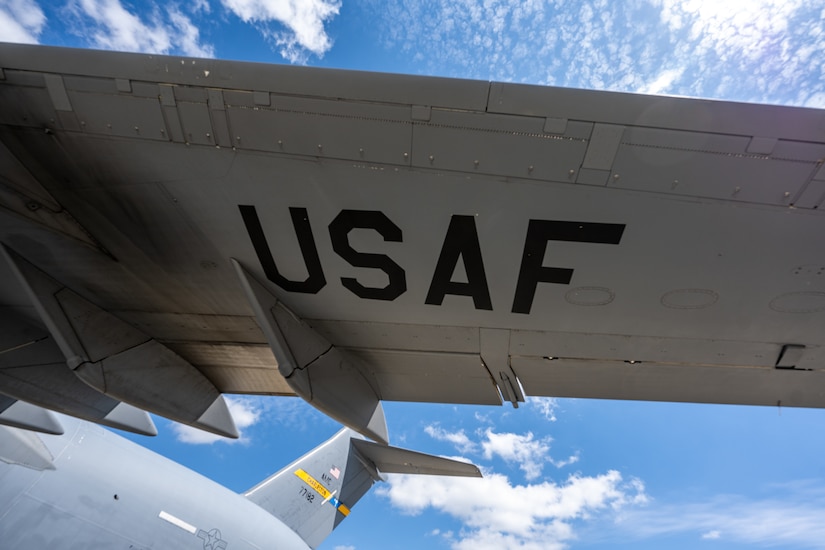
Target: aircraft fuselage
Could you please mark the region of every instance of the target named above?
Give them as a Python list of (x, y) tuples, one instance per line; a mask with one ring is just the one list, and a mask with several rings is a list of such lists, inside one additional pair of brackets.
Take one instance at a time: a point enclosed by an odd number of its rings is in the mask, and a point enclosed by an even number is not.
[[(63, 436), (36, 435), (30, 432), (0, 427), (3, 448), (7, 450), (14, 444), (31, 449), (29, 465), (0, 463), (0, 538), (3, 550), (60, 549), (64, 548), (144, 550), (148, 548), (230, 550), (275, 548), (293, 550), (308, 550), (308, 546), (280, 521), (247, 499), (184, 467), (99, 427), (66, 418), (61, 419), (66, 429)], [(38, 458), (52, 456), (52, 470)]]

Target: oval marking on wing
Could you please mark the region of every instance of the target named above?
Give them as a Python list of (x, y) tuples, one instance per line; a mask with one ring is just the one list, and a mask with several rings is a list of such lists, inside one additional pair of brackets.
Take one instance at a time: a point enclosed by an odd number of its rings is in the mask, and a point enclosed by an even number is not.
[(799, 291), (782, 294), (772, 299), (769, 306), (772, 310), (783, 313), (812, 313), (825, 311), (825, 292), (807, 291)]
[(584, 306), (602, 306), (611, 303), (615, 298), (615, 294), (611, 289), (603, 287), (586, 286), (571, 289), (565, 293), (565, 299), (569, 304)]
[(673, 309), (701, 309), (709, 307), (715, 304), (719, 298), (719, 294), (712, 290), (708, 289), (693, 289), (680, 289), (669, 291), (662, 296), (660, 301), (663, 306)]

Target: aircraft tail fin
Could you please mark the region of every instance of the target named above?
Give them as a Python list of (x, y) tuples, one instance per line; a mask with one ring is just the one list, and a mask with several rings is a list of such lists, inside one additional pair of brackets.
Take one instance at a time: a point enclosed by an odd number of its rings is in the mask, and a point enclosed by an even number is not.
[(383, 480), (382, 473), (403, 473), (481, 477), (480, 471), (474, 465), (369, 442), (352, 430), (344, 428), (330, 439), (248, 491), (244, 496), (281, 520), (299, 535), (311, 548), (315, 548), (349, 515), (351, 507), (370, 489), (375, 481)]

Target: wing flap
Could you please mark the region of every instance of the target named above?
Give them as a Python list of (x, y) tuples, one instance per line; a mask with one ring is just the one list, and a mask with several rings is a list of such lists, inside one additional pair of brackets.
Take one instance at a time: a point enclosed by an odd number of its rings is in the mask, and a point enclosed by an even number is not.
[(502, 401), (491, 374), (485, 367), (478, 354), (405, 351), (397, 350), (384, 350), (348, 349), (347, 353), (357, 357), (361, 363), (374, 377), (382, 399), (392, 401), (433, 402), (444, 402), (464, 404), (477, 404), (500, 405)]
[(542, 396), (707, 403), (824, 408), (825, 404), (825, 371), (812, 371), (766, 367), (748, 367), (638, 363), (619, 361), (560, 359), (549, 360), (541, 358), (513, 357), (512, 364), (528, 395)]
[(215, 386), (221, 393), (234, 393), (284, 395), (294, 395), (294, 392), (278, 370), (277, 363), (268, 345), (242, 343), (190, 342), (165, 342), (167, 346), (200, 370)]

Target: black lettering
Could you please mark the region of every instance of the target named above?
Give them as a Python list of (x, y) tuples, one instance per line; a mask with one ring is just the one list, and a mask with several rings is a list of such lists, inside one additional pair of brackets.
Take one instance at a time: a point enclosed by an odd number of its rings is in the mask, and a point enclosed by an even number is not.
[(385, 272), (389, 280), (388, 284), (383, 288), (366, 287), (353, 278), (341, 278), (342, 285), (360, 298), (392, 301), (407, 290), (405, 271), (386, 255), (365, 253), (354, 250), (349, 244), (348, 235), (351, 230), (357, 228), (372, 229), (379, 233), (386, 242), (402, 242), (402, 231), (381, 211), (342, 210), (328, 227), (333, 248), (336, 253), (353, 266), (379, 269)]
[[(465, 215), (453, 215), (446, 235), (425, 302), (432, 305), (441, 305), (446, 294), (469, 296), (473, 298), (475, 309), (492, 310), (492, 306), (475, 223), (474, 217)], [(467, 282), (455, 282), (450, 279), (455, 271), (459, 258), (463, 259)]]
[(287, 279), (280, 274), (272, 255), (254, 205), (238, 205), (247, 230), (264, 272), (268, 279), (287, 291), (316, 294), (325, 286), (326, 282), (309, 221), (307, 210), (303, 208), (289, 207), (292, 221), (308, 275), (304, 281), (294, 281)]
[(561, 284), (569, 284), (573, 273), (573, 269), (542, 266), (548, 241), (562, 241), (607, 244), (619, 244), (625, 228), (625, 224), (615, 224), (535, 220), (530, 220), (528, 226), (518, 280), (511, 312), (529, 314), (537, 287), (538, 282)]

